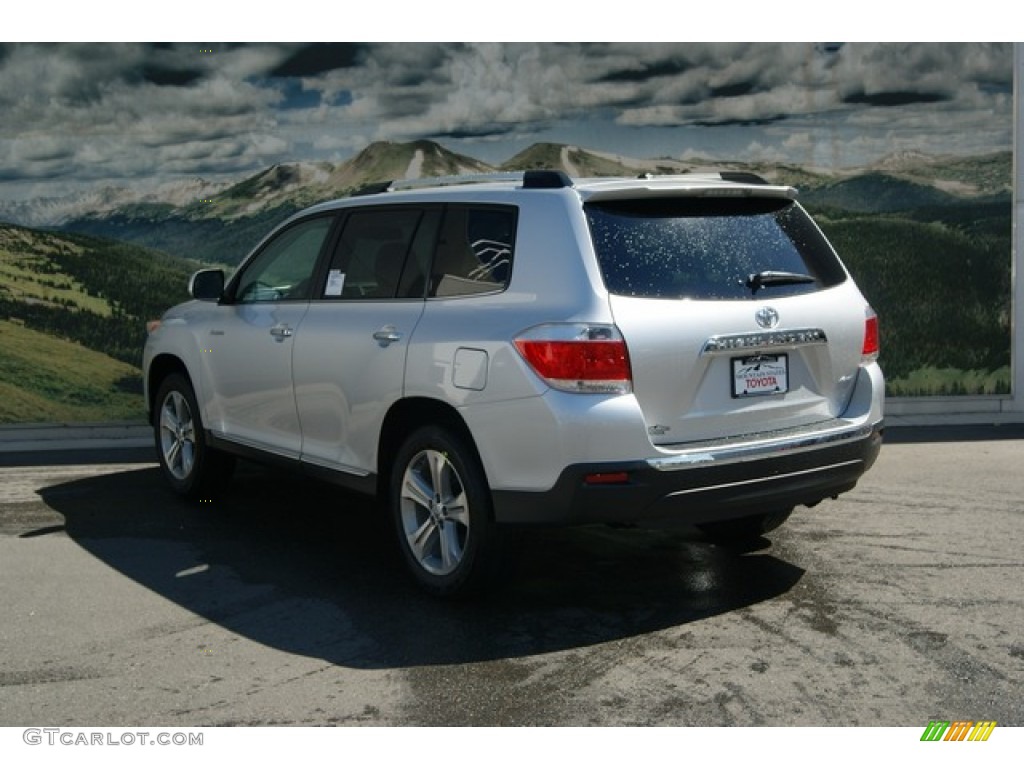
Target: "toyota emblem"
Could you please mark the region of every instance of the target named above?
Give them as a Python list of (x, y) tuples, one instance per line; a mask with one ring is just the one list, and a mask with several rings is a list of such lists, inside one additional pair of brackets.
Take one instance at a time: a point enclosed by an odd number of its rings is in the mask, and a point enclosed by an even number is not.
[(756, 312), (755, 318), (758, 325), (765, 329), (771, 329), (778, 325), (779, 321), (779, 314), (773, 307), (763, 307)]

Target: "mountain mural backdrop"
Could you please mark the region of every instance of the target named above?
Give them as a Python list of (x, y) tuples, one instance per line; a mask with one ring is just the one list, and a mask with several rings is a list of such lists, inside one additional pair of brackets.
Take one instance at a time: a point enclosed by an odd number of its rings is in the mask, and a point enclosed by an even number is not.
[(126, 188), (108, 188), (83, 194), (0, 204), (0, 240), (0, 352), (6, 364), (0, 370), (0, 422), (142, 418), (139, 368), (145, 321), (185, 297), (187, 274), (204, 264), (236, 265), (274, 224), (310, 204), (348, 195), (367, 184), (396, 179), (556, 167), (573, 176), (672, 174), (714, 169), (754, 171), (772, 182), (798, 187), (802, 203), (814, 214), (882, 319), (884, 368), (894, 395), (1001, 393), (1009, 390), (1012, 161), (1009, 151), (975, 156), (934, 156), (916, 152), (893, 153), (868, 167), (838, 171), (802, 166), (628, 157), (555, 143), (534, 144), (499, 165), (491, 165), (426, 140), (403, 143), (376, 142), (346, 161), (279, 164), (233, 183), (212, 184), (199, 179), (166, 185), (143, 195)]

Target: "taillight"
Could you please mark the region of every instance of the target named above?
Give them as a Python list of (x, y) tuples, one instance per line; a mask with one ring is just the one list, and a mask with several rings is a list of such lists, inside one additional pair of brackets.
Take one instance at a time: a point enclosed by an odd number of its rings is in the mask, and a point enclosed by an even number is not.
[(576, 323), (572, 324), (546, 324), (529, 329), (513, 339), (516, 348), (535, 373), (551, 387), (562, 391), (584, 393), (629, 393), (632, 389), (631, 370), (625, 341), (615, 326)]
[(880, 347), (878, 319), (876, 314), (869, 306), (866, 310), (866, 315), (864, 335), (862, 351), (862, 361), (866, 363), (873, 362), (878, 359)]

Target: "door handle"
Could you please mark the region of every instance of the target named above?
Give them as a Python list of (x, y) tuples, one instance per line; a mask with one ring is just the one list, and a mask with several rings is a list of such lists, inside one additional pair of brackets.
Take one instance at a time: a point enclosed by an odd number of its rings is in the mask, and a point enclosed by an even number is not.
[(373, 338), (383, 346), (387, 346), (402, 339), (402, 333), (398, 332), (393, 326), (386, 326), (373, 333)]
[(276, 340), (281, 341), (293, 335), (293, 330), (291, 327), (284, 325), (278, 325), (271, 328), (269, 332)]

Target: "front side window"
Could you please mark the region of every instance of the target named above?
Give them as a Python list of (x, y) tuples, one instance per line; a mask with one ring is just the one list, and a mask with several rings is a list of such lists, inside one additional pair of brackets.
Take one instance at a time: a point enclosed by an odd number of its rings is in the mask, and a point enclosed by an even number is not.
[(517, 218), (515, 209), (510, 207), (451, 205), (446, 210), (431, 271), (430, 296), (443, 297), (478, 294), (504, 290), (509, 283), (513, 259)]
[[(585, 206), (592, 239), (608, 290), (613, 294), (652, 298), (728, 299), (776, 297), (808, 293), (843, 282), (846, 275), (827, 242), (801, 208), (788, 199), (760, 198), (717, 198), (713, 197), (628, 200), (593, 203)], [(789, 274), (797, 279), (753, 280), (754, 275)]]
[(318, 257), (332, 225), (333, 216), (321, 216), (295, 224), (274, 237), (246, 267), (236, 285), (235, 294), (236, 300), (242, 303), (309, 300), (313, 276)]

